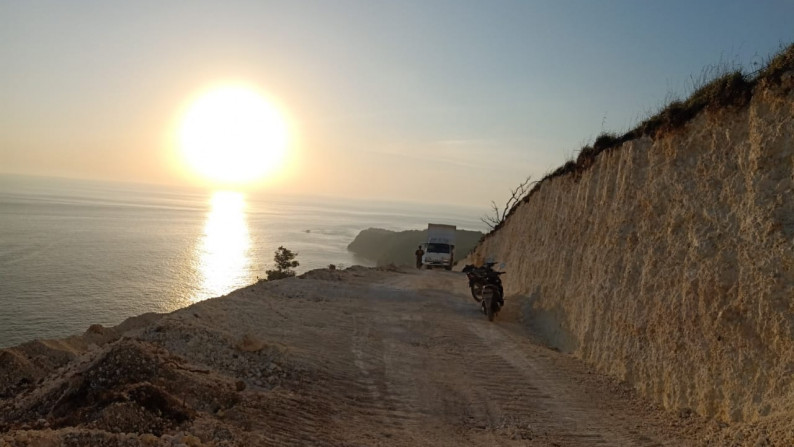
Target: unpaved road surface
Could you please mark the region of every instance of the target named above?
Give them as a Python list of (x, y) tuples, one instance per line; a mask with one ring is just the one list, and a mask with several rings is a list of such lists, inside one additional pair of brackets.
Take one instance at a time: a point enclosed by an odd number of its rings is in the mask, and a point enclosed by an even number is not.
[(442, 271), (351, 269), (343, 271), (315, 271), (298, 278), (254, 285), (164, 316), (144, 316), (114, 329), (93, 327), (84, 336), (61, 342), (37, 342), (2, 352), (6, 366), (0, 367), (0, 445), (156, 445), (499, 446), (678, 446), (707, 444), (705, 424), (693, 416), (666, 413), (637, 398), (627, 387), (593, 372), (574, 358), (542, 346), (524, 322), (521, 298), (509, 298), (494, 322), (488, 322), (469, 295), (464, 274)]

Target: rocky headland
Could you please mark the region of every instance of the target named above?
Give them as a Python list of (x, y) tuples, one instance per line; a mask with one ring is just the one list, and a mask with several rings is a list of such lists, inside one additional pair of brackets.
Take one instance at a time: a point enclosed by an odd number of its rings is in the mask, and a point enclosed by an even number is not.
[[(427, 230), (415, 230), (397, 231), (375, 228), (370, 228), (360, 232), (348, 246), (348, 250), (361, 257), (375, 261), (378, 266), (391, 265), (415, 265), (415, 260), (414, 252), (419, 244), (427, 243)], [(483, 232), (458, 229), (456, 233), (456, 240), (455, 255), (457, 261), (468, 255), (483, 236)]]

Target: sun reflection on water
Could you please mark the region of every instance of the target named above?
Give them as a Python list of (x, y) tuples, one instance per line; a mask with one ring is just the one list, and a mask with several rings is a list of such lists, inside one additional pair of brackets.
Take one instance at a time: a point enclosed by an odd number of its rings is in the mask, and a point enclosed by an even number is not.
[(219, 191), (214, 193), (211, 199), (211, 208), (208, 215), (201, 241), (198, 245), (199, 271), (202, 277), (202, 286), (199, 296), (195, 297), (194, 301), (223, 295), (249, 282), (252, 262), (251, 257), (251, 240), (246, 220), (244, 195), (240, 193), (227, 191)]

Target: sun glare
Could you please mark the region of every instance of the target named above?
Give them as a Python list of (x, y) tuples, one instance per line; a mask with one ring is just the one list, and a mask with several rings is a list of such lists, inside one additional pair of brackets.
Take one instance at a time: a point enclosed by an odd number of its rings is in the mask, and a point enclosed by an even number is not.
[(201, 241), (197, 248), (199, 263), (198, 268), (203, 278), (201, 293), (194, 300), (204, 299), (225, 294), (250, 280), (251, 259), (250, 254), (251, 241), (245, 214), (245, 201), (242, 193), (227, 191), (220, 191), (214, 193), (211, 199), (211, 208), (206, 221)]
[(202, 95), (191, 105), (182, 120), (179, 135), (181, 151), (191, 168), (206, 179), (217, 182), (240, 184), (261, 180), (279, 169), (283, 161), (287, 147), (288, 134), (287, 125), (280, 112), (268, 101), (253, 89), (233, 86), (217, 88)]

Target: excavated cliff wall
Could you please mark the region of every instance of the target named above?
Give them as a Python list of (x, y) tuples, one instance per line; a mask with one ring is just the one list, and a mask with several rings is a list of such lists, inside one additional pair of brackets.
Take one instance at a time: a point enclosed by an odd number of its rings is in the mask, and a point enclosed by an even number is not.
[(747, 106), (703, 111), (684, 126), (653, 139), (645, 136), (599, 154), (588, 169), (544, 181), (464, 262), (480, 263), (488, 257), (505, 263), (505, 295), (524, 295), (529, 324), (546, 334), (550, 343), (634, 385), (641, 393), (672, 409), (688, 410), (727, 421), (752, 421), (768, 416), (794, 415), (794, 177), (794, 93), (790, 71), (782, 86), (756, 88)]

